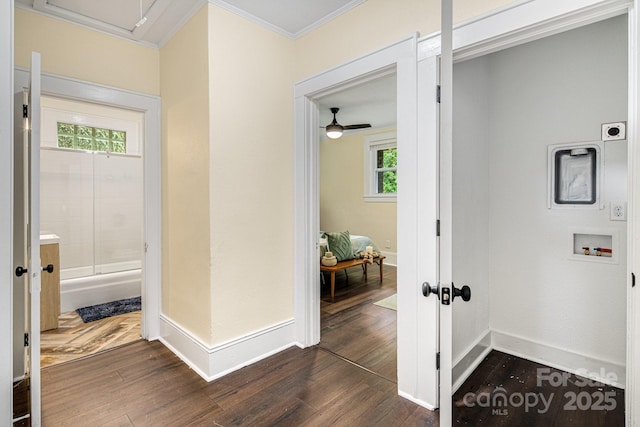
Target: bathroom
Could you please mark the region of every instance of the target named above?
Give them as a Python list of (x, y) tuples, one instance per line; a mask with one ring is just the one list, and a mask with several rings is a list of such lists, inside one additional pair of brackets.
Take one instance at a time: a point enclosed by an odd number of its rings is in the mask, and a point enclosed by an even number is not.
[(41, 185), (40, 209), (41, 223), (41, 244), (59, 244), (60, 281), (59, 286), (60, 313), (71, 312), (79, 308), (134, 297), (141, 295), (143, 237), (143, 168), (142, 149), (144, 117), (143, 113), (66, 99), (42, 96)]

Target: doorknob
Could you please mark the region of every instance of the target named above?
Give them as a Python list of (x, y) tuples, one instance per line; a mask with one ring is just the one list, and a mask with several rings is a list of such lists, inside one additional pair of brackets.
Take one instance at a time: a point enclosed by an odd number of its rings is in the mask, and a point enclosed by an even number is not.
[(471, 291), (469, 287), (470, 286), (465, 285), (460, 288), (456, 288), (452, 282), (453, 295), (452, 300), (457, 296), (463, 297), (462, 298), (462, 300), (466, 302), (470, 300), (471, 298)]
[[(462, 286), (462, 288), (457, 289), (452, 282), (450, 289), (448, 286), (442, 286), (441, 291), (441, 303), (444, 305), (450, 305), (456, 296), (462, 297), (463, 301), (469, 301), (471, 297), (471, 291), (468, 285)], [(425, 295), (425, 284), (423, 284), (423, 293), (426, 297), (430, 292), (438, 292), (440, 286), (436, 287), (435, 290), (432, 287)], [(453, 293), (451, 292), (453, 289)]]
[[(28, 269), (21, 267), (23, 266), (18, 266), (15, 271), (16, 276), (19, 277), (28, 272)], [(49, 273), (53, 273), (54, 269), (54, 268), (53, 264), (48, 264), (47, 266), (43, 267), (42, 266), (42, 271), (45, 271)]]
[(422, 287), (422, 292), (425, 297), (429, 297), (428, 296), (433, 293), (438, 299), (439, 297), (439, 284), (434, 286), (432, 286), (427, 282), (423, 282)]

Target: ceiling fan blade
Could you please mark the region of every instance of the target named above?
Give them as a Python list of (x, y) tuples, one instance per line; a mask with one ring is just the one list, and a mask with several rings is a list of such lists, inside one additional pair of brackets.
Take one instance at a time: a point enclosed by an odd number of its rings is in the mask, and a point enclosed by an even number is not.
[(343, 126), (344, 130), (360, 129), (365, 128), (370, 128), (371, 126), (371, 124), (355, 124), (353, 125), (345, 125)]

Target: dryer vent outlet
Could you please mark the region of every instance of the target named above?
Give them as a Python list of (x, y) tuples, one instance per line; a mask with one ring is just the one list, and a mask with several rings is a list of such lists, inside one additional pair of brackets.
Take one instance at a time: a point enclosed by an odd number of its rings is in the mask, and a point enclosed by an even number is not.
[(615, 122), (613, 123), (608, 123), (602, 124), (602, 141), (626, 140), (626, 122)]

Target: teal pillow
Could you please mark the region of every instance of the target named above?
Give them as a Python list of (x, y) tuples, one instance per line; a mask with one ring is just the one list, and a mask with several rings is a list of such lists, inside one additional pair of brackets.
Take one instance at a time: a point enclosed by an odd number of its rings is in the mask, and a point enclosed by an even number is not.
[(328, 250), (331, 251), (338, 261), (340, 261), (354, 258), (351, 244), (349, 231), (342, 232), (332, 232), (326, 233)]

